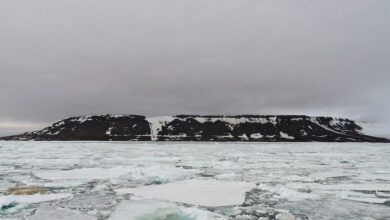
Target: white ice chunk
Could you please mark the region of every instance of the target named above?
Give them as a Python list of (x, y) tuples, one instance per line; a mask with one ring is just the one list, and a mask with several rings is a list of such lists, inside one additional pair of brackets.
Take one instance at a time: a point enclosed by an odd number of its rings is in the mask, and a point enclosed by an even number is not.
[(54, 171), (39, 171), (35, 173), (36, 176), (42, 179), (57, 181), (60, 180), (78, 180), (78, 182), (83, 182), (79, 180), (89, 180), (108, 179), (112, 180), (123, 177), (130, 178), (134, 180), (144, 180), (151, 179), (159, 181), (163, 183), (194, 175), (196, 173), (200, 172), (196, 170), (186, 170), (172, 166), (153, 165), (153, 166), (144, 167), (124, 166), (120, 166), (112, 168), (86, 168), (70, 170)]
[(269, 186), (265, 184), (261, 184), (256, 188), (274, 193), (275, 193), (274, 197), (278, 199), (285, 199), (289, 201), (298, 201), (302, 200), (309, 199), (315, 200), (321, 198), (317, 195), (308, 193), (304, 193), (300, 192), (281, 186)]
[(22, 204), (34, 203), (38, 203), (48, 201), (62, 199), (72, 197), (72, 194), (66, 193), (62, 194), (61, 193), (57, 194), (45, 194), (25, 195), (16, 195), (0, 196), (0, 204), (3, 205), (10, 202), (14, 202)]
[(110, 216), (109, 220), (150, 220), (169, 219), (192, 220), (227, 220), (227, 217), (214, 213), (202, 210), (195, 208), (191, 208), (181, 207), (174, 204), (152, 201), (146, 200), (140, 201), (122, 201), (115, 210), (113, 214)]
[(37, 172), (35, 174), (36, 176), (42, 179), (54, 180), (77, 179), (91, 179), (89, 180), (98, 179), (103, 179), (116, 178), (124, 175), (130, 172), (131, 171), (129, 167), (117, 167), (113, 168), (86, 168), (70, 170), (54, 171), (47, 171), (41, 172), (43, 171)]
[(377, 197), (384, 198), (389, 198), (390, 200), (390, 193), (377, 192), (375, 193)]
[(278, 220), (297, 220), (297, 218), (293, 215), (290, 213), (286, 212), (284, 213), (280, 213), (275, 216), (275, 219)]
[(14, 186), (15, 185), (14, 183), (6, 182), (0, 182), (0, 192), (4, 192), (8, 190), (7, 189)]
[(179, 202), (189, 204), (215, 207), (219, 206), (238, 205), (243, 204), (245, 197), (245, 193), (255, 187), (255, 184), (246, 182), (233, 182), (210, 180), (188, 180), (160, 185), (153, 185), (136, 188), (127, 188), (117, 189), (116, 192), (121, 194), (128, 193), (149, 198), (160, 199), (175, 202)]
[(153, 179), (160, 182), (164, 183), (172, 181), (175, 181), (179, 179), (192, 176), (200, 172), (199, 170), (186, 170), (184, 169), (171, 166), (157, 165), (152, 165), (154, 166), (142, 167), (137, 167), (132, 169), (130, 174), (132, 179), (138, 180), (149, 179)]
[(78, 220), (96, 220), (96, 217), (89, 215), (84, 214), (77, 211), (73, 211), (61, 208), (54, 207), (50, 206), (46, 206), (38, 208), (34, 215), (32, 215), (26, 218), (26, 220)]
[(355, 201), (366, 203), (371, 203), (382, 204), (388, 201), (390, 201), (390, 198), (379, 198), (374, 194), (363, 193), (350, 191), (344, 191), (338, 196), (342, 199), (350, 200)]
[(69, 181), (65, 180), (63, 181), (59, 181), (44, 183), (43, 186), (49, 188), (72, 188), (81, 186), (87, 182), (79, 181)]
[(367, 184), (361, 183), (363, 184), (346, 184), (328, 185), (324, 185), (320, 184), (312, 185), (313, 188), (321, 189), (326, 190), (344, 190), (363, 191), (390, 191), (390, 184)]
[(25, 195), (16, 195), (0, 196), (0, 209), (5, 206), (8, 206), (12, 204), (21, 204), (38, 203), (48, 201), (57, 200), (72, 197), (72, 194), (66, 193), (62, 194), (45, 194)]
[(347, 177), (352, 175), (352, 174), (340, 172), (333, 171), (330, 171), (326, 172), (318, 172), (310, 174), (310, 177), (314, 178), (316, 180), (326, 180), (328, 178), (334, 178)]

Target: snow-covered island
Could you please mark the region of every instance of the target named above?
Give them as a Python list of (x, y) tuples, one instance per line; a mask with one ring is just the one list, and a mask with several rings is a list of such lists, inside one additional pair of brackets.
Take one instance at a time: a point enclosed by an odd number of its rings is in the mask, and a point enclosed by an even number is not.
[(185, 115), (154, 117), (148, 118), (144, 116), (134, 115), (108, 115), (92, 115), (73, 117), (59, 121), (41, 130), (17, 135), (0, 138), (4, 140), (94, 140), (108, 141), (111, 140), (115, 141), (119, 140), (124, 141), (128, 140), (145, 141), (245, 141), (274, 142), (278, 141), (289, 142), (306, 142), (310, 141), (327, 142), (389, 142), (387, 138), (379, 137), (365, 133), (366, 124), (347, 119), (327, 117), (315, 117), (296, 115), (252, 115), (218, 116)]

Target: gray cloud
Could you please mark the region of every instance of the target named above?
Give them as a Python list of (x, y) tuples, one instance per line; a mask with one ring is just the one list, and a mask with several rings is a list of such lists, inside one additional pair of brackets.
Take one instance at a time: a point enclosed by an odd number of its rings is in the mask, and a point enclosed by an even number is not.
[(47, 123), (73, 115), (96, 113), (131, 113), (151, 116), (184, 113), (213, 114), (238, 114), (242, 113), (265, 114), (298, 114), (325, 115), (375, 121), (389, 121), (390, 104), (387, 97), (390, 92), (390, 37), (389, 14), (390, 2), (386, 0), (369, 1), (363, 0), (321, 1), (302, 0), (298, 1), (265, 1), (261, 0), (221, 1), (192, 0), (150, 1), (63, 0), (53, 1), (49, 0), (23, 1), (4, 0), (0, 2), (0, 122), (21, 121), (36, 123)]

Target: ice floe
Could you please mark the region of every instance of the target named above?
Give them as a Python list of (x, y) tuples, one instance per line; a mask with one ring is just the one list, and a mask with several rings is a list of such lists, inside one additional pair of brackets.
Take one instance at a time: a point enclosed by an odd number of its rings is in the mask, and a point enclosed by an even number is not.
[(305, 185), (315, 189), (330, 190), (336, 190), (340, 191), (344, 190), (359, 191), (385, 191), (390, 192), (390, 184), (302, 184), (301, 186)]
[[(159, 182), (163, 183), (189, 176), (192, 174), (198, 172), (195, 170), (186, 170), (177, 168), (172, 166), (168, 167), (164, 167), (156, 165), (152, 166), (144, 167), (126, 166), (122, 166), (111, 168), (86, 168), (69, 170), (55, 171), (38, 171), (34, 175), (42, 179), (58, 181), (59, 180), (91, 180), (110, 179), (114, 179), (126, 176), (129, 178), (136, 180), (141, 180), (152, 179)], [(52, 183), (52, 185), (56, 186), (56, 183)], [(62, 185), (59, 182), (58, 185)]]
[(2, 206), (13, 203), (25, 204), (32, 203), (37, 203), (54, 200), (62, 199), (72, 197), (72, 194), (66, 193), (61, 193), (57, 194), (44, 194), (24, 195), (16, 195), (0, 196), (0, 205)]
[[(222, 143), (180, 142), (149, 143), (145, 142), (0, 142), (0, 196), (3, 207), (0, 219), (23, 219), (27, 217), (45, 220), (51, 220), (50, 216), (68, 216), (68, 219), (86, 218), (105, 219), (113, 217), (122, 202), (138, 199), (144, 200), (149, 198), (150, 202), (172, 206), (163, 211), (174, 216), (189, 216), (186, 208), (223, 216), (233, 220), (244, 219), (272, 219), (279, 218), (314, 219), (390, 219), (390, 144), (354, 143)], [(44, 190), (33, 190), (28, 193), (40, 192), (46, 194), (35, 194), (28, 197), (5, 196), (9, 193), (26, 193), (19, 190), (27, 187), (38, 187)], [(286, 215), (281, 209), (290, 210)], [(64, 194), (69, 196), (63, 197), (56, 197)], [(57, 195), (50, 198), (47, 195)], [(158, 216), (163, 212), (157, 211)]]
[(70, 210), (53, 206), (44, 206), (38, 208), (33, 215), (27, 217), (26, 220), (41, 220), (45, 219), (62, 220), (96, 220), (97, 218), (91, 215), (81, 213), (75, 210)]
[(109, 220), (227, 220), (228, 218), (224, 216), (218, 214), (203, 210), (193, 207), (186, 207), (178, 206), (174, 204), (154, 201), (147, 200), (141, 201), (122, 201), (110, 217)]
[(13, 212), (23, 207), (27, 204), (38, 203), (56, 200), (68, 198), (72, 197), (72, 194), (66, 193), (62, 193), (64, 194), (45, 194), (23, 195), (14, 195), (0, 196), (0, 214), (5, 213)]
[(103, 179), (116, 178), (126, 174), (130, 172), (132, 168), (126, 167), (116, 167), (112, 168), (86, 168), (70, 170), (54, 171), (50, 171), (36, 172), (35, 175), (41, 179), (54, 180), (78, 179)]
[(243, 204), (245, 197), (245, 193), (255, 187), (255, 184), (246, 182), (234, 182), (211, 180), (189, 180), (159, 185), (153, 185), (136, 188), (124, 188), (114, 190), (118, 193), (128, 193), (147, 198), (151, 198), (164, 200), (173, 202), (177, 202), (195, 205), (208, 206), (215, 207), (219, 206), (238, 205)]
[(296, 191), (282, 186), (270, 186), (265, 184), (261, 184), (256, 187), (259, 189), (267, 191), (274, 193), (274, 198), (283, 199), (290, 201), (296, 201), (308, 199), (317, 199), (321, 198), (317, 195), (309, 193), (305, 193)]

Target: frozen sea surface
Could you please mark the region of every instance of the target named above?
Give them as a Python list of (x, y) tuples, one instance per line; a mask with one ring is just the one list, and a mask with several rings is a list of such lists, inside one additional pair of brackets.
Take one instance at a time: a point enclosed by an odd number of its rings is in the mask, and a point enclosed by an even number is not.
[(306, 219), (390, 219), (390, 144), (350, 143), (238, 143), (134, 142), (0, 142), (0, 219), (91, 219), (178, 220), (267, 219), (289, 220)]

